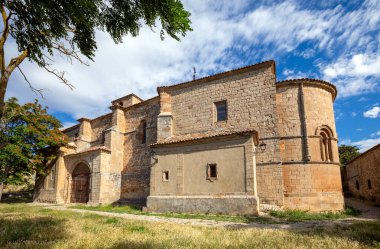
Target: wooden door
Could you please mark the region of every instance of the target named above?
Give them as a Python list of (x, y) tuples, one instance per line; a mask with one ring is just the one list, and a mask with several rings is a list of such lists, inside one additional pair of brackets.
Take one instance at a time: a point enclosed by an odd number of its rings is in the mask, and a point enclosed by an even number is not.
[(89, 199), (89, 175), (85, 174), (83, 174), (79, 175), (73, 176), (73, 187), (72, 198), (72, 202), (77, 203), (87, 203)]

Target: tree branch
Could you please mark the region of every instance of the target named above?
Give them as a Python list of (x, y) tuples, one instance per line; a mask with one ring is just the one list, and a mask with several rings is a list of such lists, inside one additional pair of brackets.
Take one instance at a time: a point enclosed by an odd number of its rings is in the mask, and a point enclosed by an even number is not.
[(30, 82), (27, 78), (25, 74), (23, 72), (19, 66), (17, 66), (17, 67), (24, 78), (24, 80), (28, 83), (29, 87), (37, 96), (40, 95), (42, 99), (45, 99), (43, 94), (42, 92), (46, 89), (38, 89), (34, 88)]
[(82, 59), (79, 55), (78, 52), (73, 49), (66, 48), (63, 44), (58, 44), (60, 43), (53, 42), (53, 44), (52, 48), (53, 48), (60, 52), (60, 54), (62, 54), (66, 56), (70, 61), (70, 63), (72, 63), (72, 59), (74, 59), (87, 66), (89, 66), (89, 64), (83, 60)]
[(43, 68), (48, 72), (56, 76), (57, 78), (61, 80), (61, 82), (68, 86), (71, 89), (69, 90), (73, 90), (75, 88), (65, 77), (65, 71), (59, 71), (55, 69), (50, 68), (50, 65), (44, 65)]
[(4, 45), (7, 39), (9, 32), (9, 20), (12, 14), (10, 13), (9, 13), (8, 17), (4, 6), (1, 3), (1, 13), (4, 27), (0, 40), (0, 69), (2, 74), (4, 74), (5, 70), (5, 60)]
[(24, 59), (28, 56), (28, 51), (26, 50), (24, 50), (20, 55), (16, 57), (11, 59), (9, 64), (6, 68), (4, 74), (1, 76), (5, 76), (6, 78), (10, 78), (9, 77), (15, 68), (19, 66)]

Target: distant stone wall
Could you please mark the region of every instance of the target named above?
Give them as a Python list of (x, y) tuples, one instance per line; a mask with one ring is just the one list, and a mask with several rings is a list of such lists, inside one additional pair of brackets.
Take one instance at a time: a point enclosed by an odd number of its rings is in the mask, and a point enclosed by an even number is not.
[(348, 189), (350, 193), (357, 197), (366, 199), (380, 203), (380, 145), (377, 145), (368, 151), (364, 153), (356, 159), (347, 164), (346, 169), (347, 173)]

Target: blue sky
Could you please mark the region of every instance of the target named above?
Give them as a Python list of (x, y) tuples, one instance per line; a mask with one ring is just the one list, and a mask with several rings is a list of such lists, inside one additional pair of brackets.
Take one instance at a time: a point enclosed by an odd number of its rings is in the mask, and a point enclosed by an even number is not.
[[(69, 64), (66, 59), (57, 55), (54, 59), (56, 68), (67, 71), (68, 78), (75, 86), (73, 92), (55, 78), (33, 64), (25, 61), (21, 67), (35, 87), (46, 89), (41, 102), (49, 107), (50, 112), (60, 119), (65, 127), (74, 124), (76, 119), (84, 116), (91, 118), (107, 113), (111, 100), (133, 92), (143, 98), (149, 98), (156, 95), (156, 86), (192, 80), (192, 67), (197, 67), (197, 77), (208, 75), (259, 62), (272, 59), (276, 60), (278, 80), (307, 77), (326, 80), (336, 85), (338, 89), (338, 97), (334, 104), (338, 135), (341, 143), (357, 145), (362, 151), (380, 142), (380, 1), (331, 0), (325, 1), (242, 1), (221, 1), (187, 0), (183, 2), (191, 14), (193, 31), (179, 42), (167, 37), (163, 42), (159, 38), (159, 28), (154, 32), (144, 27), (137, 38), (125, 37), (122, 44), (114, 44), (107, 34), (97, 32), (98, 49), (94, 62), (89, 62), (90, 66), (84, 66), (77, 63)], [(30, 90), (17, 71), (9, 84), (7, 96), (16, 96), (21, 102), (30, 101), (37, 97)], [(10, 43), (8, 51), (14, 50), (14, 44)]]

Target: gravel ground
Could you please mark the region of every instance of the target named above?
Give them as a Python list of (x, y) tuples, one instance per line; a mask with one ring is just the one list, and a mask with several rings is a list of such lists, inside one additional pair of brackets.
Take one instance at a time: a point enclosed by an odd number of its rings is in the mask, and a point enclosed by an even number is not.
[(273, 224), (249, 223), (241, 223), (224, 221), (220, 221), (196, 219), (186, 219), (166, 217), (156, 216), (151, 216), (121, 213), (116, 213), (67, 208), (69, 207), (64, 205), (44, 204), (30, 204), (33, 205), (38, 205), (47, 208), (57, 210), (67, 210), (84, 214), (88, 213), (111, 217), (125, 218), (127, 219), (152, 222), (183, 224), (195, 226), (220, 227), (233, 228), (252, 228), (290, 230), (304, 230), (313, 229), (317, 227), (332, 227), (336, 225), (347, 226), (359, 221), (366, 221), (377, 220), (380, 214), (380, 208), (373, 207), (368, 207), (368, 204), (355, 201), (350, 199), (348, 205), (357, 209), (362, 210), (362, 215), (356, 218), (343, 219), (339, 220), (313, 221), (308, 221), (291, 223)]

